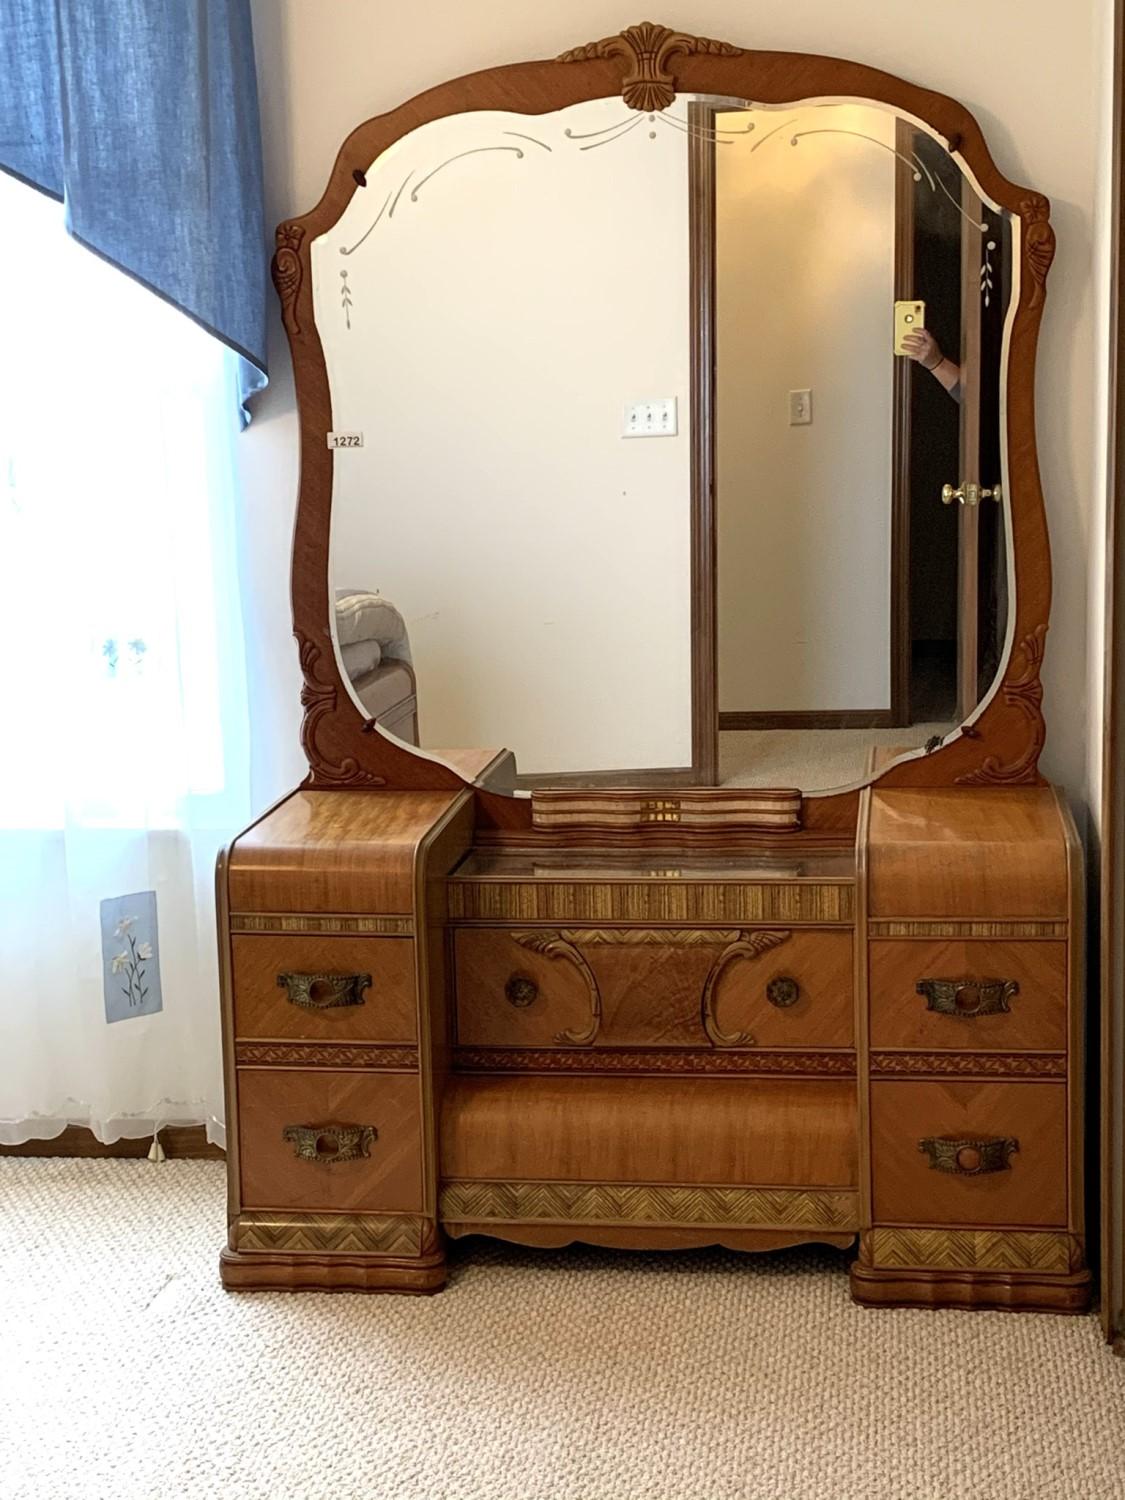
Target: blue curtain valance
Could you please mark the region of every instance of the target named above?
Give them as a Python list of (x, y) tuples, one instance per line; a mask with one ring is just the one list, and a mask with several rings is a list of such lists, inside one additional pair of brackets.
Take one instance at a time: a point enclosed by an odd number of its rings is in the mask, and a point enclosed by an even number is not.
[(266, 266), (260, 129), (249, 0), (0, 0), (0, 167), (64, 202), (68, 232), (170, 300), (228, 344), (239, 356), (241, 402), (266, 384)]

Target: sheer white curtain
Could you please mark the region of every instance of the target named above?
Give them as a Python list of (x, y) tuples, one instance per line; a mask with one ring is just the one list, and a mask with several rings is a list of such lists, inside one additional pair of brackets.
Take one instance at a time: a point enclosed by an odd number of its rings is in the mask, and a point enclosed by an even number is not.
[[(6, 292), (0, 344), (0, 643), (6, 665), (0, 745), (0, 1142), (57, 1135), (68, 1123), (90, 1126), (103, 1141), (148, 1134), (164, 1124), (206, 1123), (211, 1139), (223, 1140), (213, 881), (215, 851), (250, 817), (244, 637), (239, 604), (233, 445), (237, 439), (233, 355), (179, 312), (74, 242), (64, 231), (62, 206), (0, 173), (0, 281)], [(155, 891), (161, 1011), (108, 1021), (100, 903), (110, 898)]]

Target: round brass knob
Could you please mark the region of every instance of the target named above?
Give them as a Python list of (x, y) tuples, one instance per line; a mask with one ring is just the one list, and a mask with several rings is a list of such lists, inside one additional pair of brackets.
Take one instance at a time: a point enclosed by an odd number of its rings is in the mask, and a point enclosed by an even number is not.
[(965, 1172), (976, 1172), (981, 1165), (982, 1159), (981, 1152), (976, 1147), (966, 1146), (959, 1149), (956, 1155), (956, 1161), (958, 1168)]
[(796, 980), (788, 976), (777, 976), (768, 983), (766, 989), (766, 999), (774, 1006), (780, 1008), (786, 1008), (795, 1004), (800, 997), (800, 987)]
[(510, 1004), (517, 1008), (525, 1008), (531, 1005), (538, 996), (539, 988), (535, 980), (526, 975), (518, 973), (512, 973), (505, 986), (505, 995)]

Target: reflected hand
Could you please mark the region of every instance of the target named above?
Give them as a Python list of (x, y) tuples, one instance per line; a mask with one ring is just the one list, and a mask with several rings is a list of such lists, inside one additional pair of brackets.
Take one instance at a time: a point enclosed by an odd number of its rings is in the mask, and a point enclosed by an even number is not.
[(939, 366), (944, 358), (941, 348), (932, 334), (928, 330), (922, 329), (905, 335), (902, 340), (902, 347), (905, 354), (931, 372)]

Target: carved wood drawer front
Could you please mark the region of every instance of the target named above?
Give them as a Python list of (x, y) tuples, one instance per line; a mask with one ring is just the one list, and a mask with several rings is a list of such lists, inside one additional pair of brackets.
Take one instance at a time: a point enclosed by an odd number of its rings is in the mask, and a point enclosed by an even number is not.
[(1066, 1085), (1059, 1083), (874, 1081), (871, 1087), (871, 1131), (874, 1219), (877, 1224), (937, 1224), (1061, 1227), (1067, 1220), (1066, 1139)]
[(868, 947), (872, 1048), (969, 1051), (1064, 1051), (1066, 1047), (1067, 944), (1061, 941), (927, 940), (873, 940)]
[(232, 937), (235, 1033), (237, 1038), (414, 1042), (417, 1033), (413, 939), (408, 938), (270, 934)]
[(852, 937), (850, 931), (770, 928), (560, 928), (462, 929), (455, 932), (457, 1040), (461, 1045), (523, 1048), (603, 1046), (674, 1047), (849, 1047), (852, 1043)]
[(419, 1212), (422, 1207), (420, 1096), (418, 1076), (411, 1074), (365, 1075), (351, 1072), (255, 1069), (238, 1071), (242, 1207), (249, 1209), (279, 1209)]

